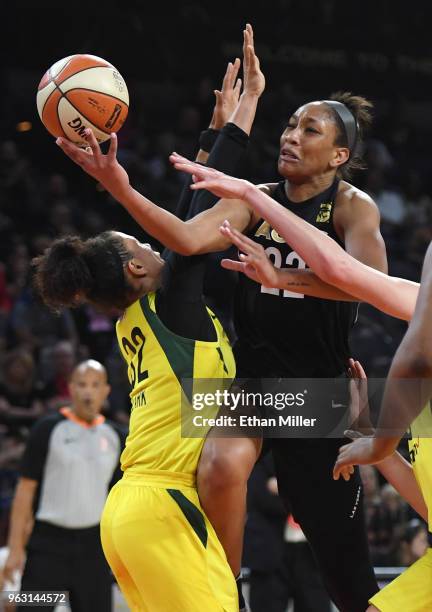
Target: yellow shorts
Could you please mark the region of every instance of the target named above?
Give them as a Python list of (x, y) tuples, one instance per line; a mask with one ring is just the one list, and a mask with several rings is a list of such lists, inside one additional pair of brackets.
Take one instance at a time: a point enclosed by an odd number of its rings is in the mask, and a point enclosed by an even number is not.
[(371, 598), (370, 603), (374, 605), (380, 612), (392, 612), (399, 610), (406, 612), (432, 612), (432, 550), (430, 547), (423, 557), (422, 557), (397, 578)]
[(201, 507), (196, 488), (184, 485), (188, 476), (163, 474), (126, 474), (113, 488), (108, 497), (101, 520), (101, 537), (104, 553), (129, 606), (132, 612), (238, 612), (238, 601), (237, 588), (224, 551), (213, 529)]

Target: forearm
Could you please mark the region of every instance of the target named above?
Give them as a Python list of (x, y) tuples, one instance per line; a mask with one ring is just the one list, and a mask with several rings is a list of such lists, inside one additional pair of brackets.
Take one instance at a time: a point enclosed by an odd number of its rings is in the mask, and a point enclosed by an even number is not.
[(252, 94), (245, 91), (241, 94), (238, 105), (229, 120), (229, 122), (234, 124), (241, 129), (248, 135), (250, 134), (252, 128), (256, 113), (259, 97), (257, 94)]
[(277, 272), (277, 282), (275, 287), (280, 289), (292, 291), (301, 294), (324, 299), (342, 301), (357, 301), (357, 298), (342, 291), (336, 287), (325, 282), (318, 277), (312, 270), (279, 269)]
[(388, 454), (392, 447), (396, 448), (398, 441), (431, 399), (432, 395), (432, 362), (424, 358), (422, 351), (421, 342), (416, 335), (410, 335), (411, 325), (397, 351), (387, 378), (377, 429), (378, 436), (375, 441), (376, 447)]
[(193, 243), (193, 233), (190, 227), (183, 221), (168, 211), (158, 206), (152, 202), (129, 185), (128, 188), (120, 191), (113, 195), (127, 210), (136, 221), (143, 229), (166, 247), (181, 254), (188, 255)]
[(398, 452), (394, 452), (383, 461), (377, 464), (376, 466), (384, 477), (399, 493), (424, 520), (428, 522), (428, 510), (423, 496), (417, 481), (412, 467)]
[[(27, 532), (29, 523), (32, 519), (33, 513), (33, 502), (36, 488), (36, 484), (31, 481), (20, 479), (17, 487), (12, 506), (10, 518), (10, 524), (8, 540), (8, 545), (10, 549), (15, 549), (24, 548), (27, 538)], [(30, 482), (31, 486), (28, 486), (28, 482)]]
[(321, 279), (360, 301), (366, 301), (386, 313), (401, 319), (408, 320), (412, 317), (418, 293), (419, 284), (406, 280), (390, 277), (364, 264), (350, 256), (332, 239), (318, 229), (283, 207), (256, 187), (248, 189), (245, 199), (261, 217), (268, 221), (273, 228), (278, 232)]

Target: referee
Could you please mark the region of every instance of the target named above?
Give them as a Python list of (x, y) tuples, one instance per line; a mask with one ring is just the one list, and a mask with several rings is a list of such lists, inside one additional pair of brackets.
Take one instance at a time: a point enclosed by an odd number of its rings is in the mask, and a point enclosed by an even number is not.
[[(72, 612), (110, 612), (112, 608), (111, 595), (111, 575), (100, 544), (99, 521), (109, 488), (120, 477), (119, 458), (125, 436), (99, 414), (110, 391), (105, 368), (98, 361), (88, 360), (78, 365), (72, 373), (70, 387), (72, 406), (40, 420), (32, 429), (21, 465), (21, 474), (13, 501), (8, 545), (10, 552), (5, 568), (5, 578), (24, 567), (21, 591), (68, 591)], [(28, 527), (34, 515), (34, 525), (26, 547)], [(55, 606), (45, 606), (45, 610), (53, 610)]]

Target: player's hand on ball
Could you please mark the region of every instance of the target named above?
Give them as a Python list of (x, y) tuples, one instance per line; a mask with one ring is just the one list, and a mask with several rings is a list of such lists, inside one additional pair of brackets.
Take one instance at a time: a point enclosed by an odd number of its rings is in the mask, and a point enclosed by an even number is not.
[(212, 168), (198, 164), (187, 159), (174, 152), (170, 157), (171, 162), (177, 170), (192, 174), (194, 183), (190, 186), (192, 190), (201, 189), (205, 189), (212, 192), (215, 195), (221, 198), (236, 199), (244, 200), (249, 189), (254, 187), (251, 183), (245, 180), (234, 178)]
[(110, 146), (107, 154), (103, 154), (97, 141), (91, 129), (86, 129), (84, 134), (89, 146), (85, 150), (81, 148), (64, 138), (57, 138), (56, 143), (64, 152), (64, 153), (86, 172), (102, 184), (105, 189), (111, 193), (115, 197), (116, 193), (129, 186), (129, 178), (126, 171), (117, 161), (117, 137), (115, 133), (110, 134)]
[(277, 270), (267, 256), (263, 247), (242, 234), (234, 228), (232, 228), (229, 222), (226, 220), (220, 228), (220, 232), (234, 244), (240, 251), (239, 257), (240, 261), (228, 259), (223, 259), (221, 263), (223, 268), (241, 272), (256, 282), (266, 287), (274, 287), (277, 285), (278, 275)]

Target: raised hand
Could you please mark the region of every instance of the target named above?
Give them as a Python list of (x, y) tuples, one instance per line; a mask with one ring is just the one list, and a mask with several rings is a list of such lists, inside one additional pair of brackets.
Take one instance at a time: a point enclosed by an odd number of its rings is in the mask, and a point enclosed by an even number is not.
[(239, 255), (239, 261), (228, 259), (224, 259), (220, 262), (223, 268), (241, 272), (256, 282), (266, 287), (276, 287), (278, 278), (277, 270), (267, 256), (263, 247), (230, 226), (229, 222), (226, 220), (220, 228), (220, 232), (234, 244), (241, 251)]
[(221, 198), (245, 200), (248, 189), (253, 188), (253, 184), (245, 180), (232, 177), (209, 167), (203, 166), (177, 154), (177, 153), (170, 154), (170, 160), (176, 169), (191, 174), (194, 182), (191, 186), (192, 190), (201, 189), (205, 189), (212, 192), (215, 195)]
[(349, 359), (349, 367), (348, 372), (351, 380), (349, 385), (351, 398), (350, 407), (351, 428), (345, 432), (346, 436), (352, 439), (356, 439), (365, 435), (371, 435), (375, 432), (370, 418), (367, 379), (366, 374), (360, 362), (353, 359)]
[(113, 132), (110, 137), (110, 146), (107, 154), (103, 154), (97, 141), (91, 129), (87, 128), (84, 133), (84, 135), (89, 145), (85, 150), (63, 138), (57, 138), (56, 143), (70, 159), (80, 166), (83, 170), (102, 184), (108, 191), (114, 195), (129, 186), (129, 178), (127, 173), (117, 160), (117, 136)]
[(246, 24), (246, 28), (243, 32), (244, 39), (243, 46), (243, 69), (244, 93), (259, 96), (261, 95), (265, 88), (265, 78), (260, 68), (260, 62), (255, 52), (253, 28), (250, 24)]
[(216, 97), (216, 101), (211, 122), (209, 127), (215, 129), (219, 130), (227, 123), (237, 106), (240, 96), (242, 80), (237, 77), (241, 63), (239, 58), (236, 58), (234, 63), (229, 62), (222, 83), (221, 89), (213, 91)]

